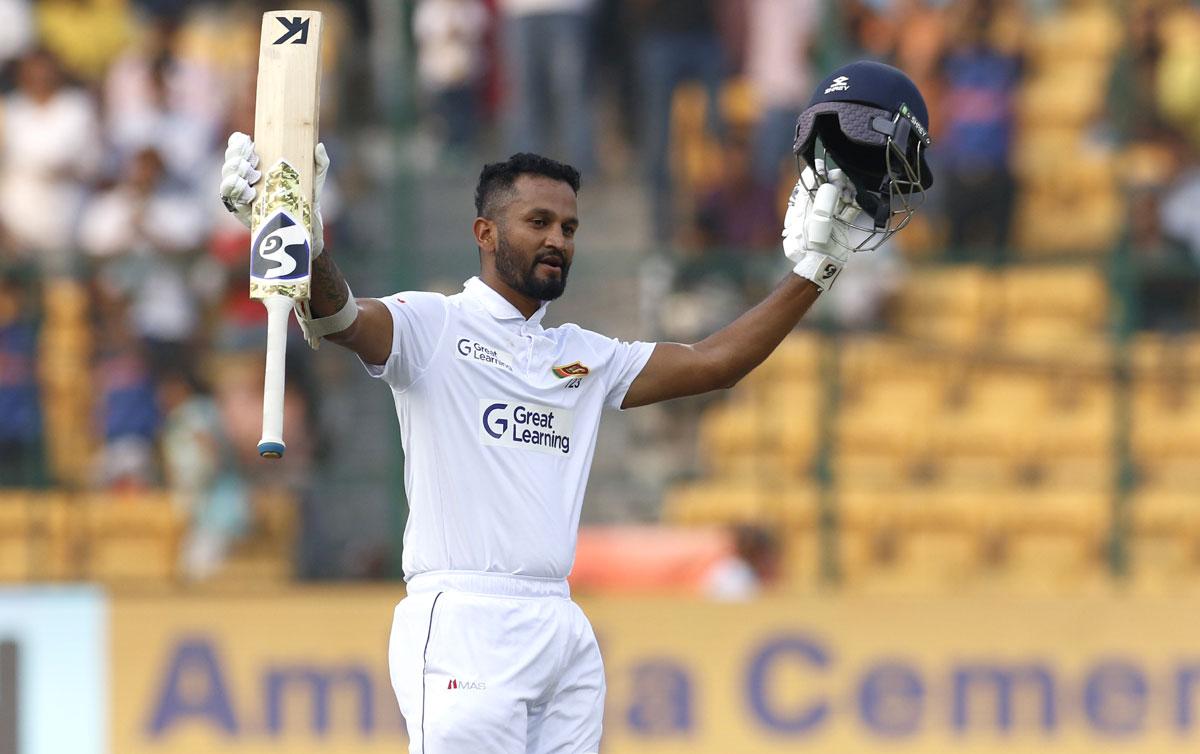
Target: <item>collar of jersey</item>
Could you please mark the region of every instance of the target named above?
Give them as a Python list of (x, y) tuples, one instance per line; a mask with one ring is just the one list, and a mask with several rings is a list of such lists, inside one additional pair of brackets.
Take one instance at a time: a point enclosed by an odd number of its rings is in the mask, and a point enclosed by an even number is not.
[(539, 326), (548, 308), (548, 302), (543, 302), (536, 312), (526, 320), (523, 314), (500, 294), (489, 286), (476, 276), (471, 278), (464, 283), (464, 293), (471, 298), (481, 304), (488, 313), (498, 320), (505, 321), (515, 321), (535, 327)]

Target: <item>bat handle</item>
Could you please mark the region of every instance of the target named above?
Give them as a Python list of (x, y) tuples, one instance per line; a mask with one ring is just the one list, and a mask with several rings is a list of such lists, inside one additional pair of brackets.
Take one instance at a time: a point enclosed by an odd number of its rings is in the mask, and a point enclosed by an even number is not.
[(259, 456), (275, 459), (282, 457), (285, 447), (282, 436), (284, 403), (286, 343), (289, 315), (293, 306), (293, 300), (286, 296), (275, 294), (262, 299), (268, 314), (268, 321), (263, 410), (263, 424), (262, 437), (258, 445)]

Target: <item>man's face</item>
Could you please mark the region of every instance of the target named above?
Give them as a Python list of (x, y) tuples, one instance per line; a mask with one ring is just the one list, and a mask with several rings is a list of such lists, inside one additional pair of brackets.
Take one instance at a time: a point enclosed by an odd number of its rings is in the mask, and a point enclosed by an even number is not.
[(541, 301), (554, 300), (563, 294), (574, 251), (574, 236), (578, 225), (576, 195), (567, 183), (537, 175), (521, 175), (513, 184), (515, 196), (503, 209), (498, 220), (495, 259), (496, 272), (504, 283), (524, 296)]

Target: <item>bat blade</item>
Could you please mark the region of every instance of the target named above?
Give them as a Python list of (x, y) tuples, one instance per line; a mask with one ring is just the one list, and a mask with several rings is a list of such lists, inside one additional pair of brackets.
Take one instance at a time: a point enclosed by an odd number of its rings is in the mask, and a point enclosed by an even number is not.
[(268, 311), (268, 336), (264, 387), (263, 434), (257, 450), (264, 458), (281, 458), (286, 447), (283, 438), (284, 363), (286, 354), (286, 334), (292, 302), (310, 297), (315, 164), (314, 157), (319, 125), (321, 13), (312, 11), (283, 10), (264, 13), (260, 40), (254, 139), (263, 175), (252, 210), (251, 233), (250, 298), (262, 300)]

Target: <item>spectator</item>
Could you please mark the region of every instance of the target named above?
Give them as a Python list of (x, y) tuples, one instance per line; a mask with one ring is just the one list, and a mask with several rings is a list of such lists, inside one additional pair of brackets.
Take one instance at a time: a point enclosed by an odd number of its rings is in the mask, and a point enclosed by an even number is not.
[(0, 91), (7, 93), (13, 88), (13, 68), (17, 60), (32, 49), (36, 41), (36, 35), (31, 0), (0, 0)]
[(44, 50), (35, 50), (21, 60), (17, 72), (18, 90), (7, 98), (0, 123), (0, 218), (7, 232), (9, 244), (18, 255), (33, 258), (45, 274), (61, 274), (75, 266), (72, 250), (75, 228), (86, 194), (86, 183), (95, 176), (100, 159), (96, 117), (92, 103), (84, 91), (66, 86), (56, 58)]
[(127, 45), (135, 30), (133, 14), (127, 0), (40, 0), (36, 4), (36, 17), (40, 35), (46, 47), (60, 60), (71, 75), (89, 84), (98, 83), (103, 77), (105, 70)]
[(705, 580), (704, 592), (710, 599), (729, 602), (750, 600), (761, 595), (763, 591), (778, 579), (782, 547), (776, 534), (763, 527), (754, 525), (740, 525), (732, 528), (733, 552), (727, 557), (713, 565)]
[(1200, 146), (1200, 13), (1193, 3), (1167, 4), (1152, 20), (1158, 22), (1155, 31), (1160, 45), (1155, 90), (1158, 108), (1165, 118), (1189, 138), (1194, 145)]
[(924, 98), (932, 123), (938, 124), (942, 122), (940, 106), (943, 84), (940, 68), (944, 58), (946, 45), (946, 10), (942, 4), (921, 0), (899, 0), (894, 11), (897, 27), (905, 30), (895, 40), (894, 65), (902, 70), (914, 81)]
[(196, 189), (208, 177), (206, 173), (217, 145), (218, 133), (226, 108), (226, 97), (214, 71), (206, 65), (178, 54), (180, 34), (178, 25), (168, 20), (158, 20), (147, 28), (140, 44), (121, 55), (108, 70), (103, 91), (108, 135), (114, 149), (113, 160), (118, 167), (144, 147), (153, 146), (164, 159), (170, 176)]
[(953, 254), (964, 250), (998, 252), (1008, 245), (1016, 187), (1010, 164), (1014, 125), (1014, 96), (1021, 74), (1021, 59), (1015, 54), (998, 48), (989, 41), (989, 30), (996, 11), (992, 0), (974, 0), (965, 6), (963, 19), (957, 34), (952, 35), (950, 49), (943, 65), (946, 87), (942, 104), (944, 123), (939, 130), (941, 136), (938, 145), (942, 166), (939, 180), (944, 182), (943, 192), (949, 225), (949, 243)]
[[(1131, 147), (1129, 159), (1136, 159), (1142, 167), (1126, 176), (1132, 269), (1137, 295), (1138, 327), (1174, 333), (1195, 329), (1200, 322), (1200, 225), (1196, 210), (1200, 195), (1200, 171), (1193, 148), (1184, 135), (1163, 130), (1155, 138)], [(1157, 163), (1170, 169), (1158, 174), (1146, 168)]]
[(1138, 328), (1177, 334), (1196, 328), (1200, 311), (1197, 294), (1200, 268), (1184, 244), (1164, 234), (1163, 221), (1178, 220), (1178, 208), (1169, 205), (1186, 197), (1187, 192), (1196, 193), (1197, 185), (1192, 177), (1193, 185), (1185, 187), (1183, 193), (1168, 197), (1166, 206), (1162, 206), (1163, 198), (1162, 187), (1150, 186), (1131, 187), (1128, 192), (1133, 283), (1137, 304), (1134, 314)]
[(164, 187), (164, 167), (158, 152), (152, 149), (142, 149), (129, 162), (120, 184), (96, 198), (88, 207), (81, 223), (81, 238), (84, 250), (100, 264), (100, 281), (111, 294), (128, 300), (133, 329), (144, 342), (153, 371), (160, 373), (167, 367), (195, 368), (193, 342), (201, 315), (200, 291), (191, 284), (200, 274), (197, 251), (204, 243), (206, 215), (203, 208), (188, 194)]
[(30, 281), (12, 269), (0, 273), (0, 487), (32, 487), (40, 481), (42, 432), (41, 403), (37, 379), (37, 332), (34, 323), (34, 306), (29, 293)]
[(1121, 46), (1113, 65), (1109, 87), (1106, 119), (1119, 138), (1126, 141), (1151, 138), (1163, 128), (1164, 120), (1157, 101), (1159, 70), (1164, 51), (1163, 8), (1151, 2), (1137, 2), (1130, 8), (1125, 29), (1125, 44)]
[(725, 135), (720, 105), (720, 94), (726, 69), (725, 52), (717, 31), (714, 0), (635, 0), (640, 37), (638, 45), (639, 70), (643, 96), (642, 157), (651, 194), (651, 209), (654, 240), (662, 245), (675, 239), (675, 210), (671, 163), (671, 125), (672, 105), (676, 89), (686, 81), (697, 80), (703, 83), (708, 93), (708, 129), (719, 137)]
[(157, 471), (154, 465), (153, 444), (161, 425), (161, 419), (156, 402), (153, 380), (141, 347), (121, 314), (120, 303), (110, 308), (105, 304), (99, 308), (110, 311), (98, 324), (98, 356), (95, 366), (98, 421), (104, 445), (93, 462), (92, 484), (105, 489), (147, 489), (157, 483)]
[[(907, 274), (907, 267), (895, 239), (890, 239), (873, 251), (856, 255), (854, 262), (854, 276), (848, 275), (841, 279), (821, 304), (839, 326), (853, 330), (870, 330), (885, 327), (895, 312), (895, 305), (902, 291)], [(850, 237), (851, 246), (860, 241), (864, 234), (852, 229)]]
[(420, 0), (414, 16), (414, 33), (418, 47), (418, 73), (425, 92), (430, 97), (433, 112), (438, 120), (445, 150), (452, 156), (460, 155), (474, 145), (479, 117), (480, 86), (483, 63), (481, 52), (489, 21), (487, 7), (479, 0)]
[[(586, 74), (590, 38), (589, 29), (593, 0), (499, 0), (503, 26), (503, 52), (510, 95), (509, 147), (516, 152), (533, 152), (562, 157), (586, 174), (594, 168), (593, 120), (591, 90)], [(553, 138), (548, 128), (551, 123), (556, 125), (557, 138)]]
[(194, 0), (131, 0), (138, 14), (159, 21), (167, 21), (178, 22), (186, 13), (190, 5), (195, 5)]
[(731, 138), (723, 154), (722, 176), (719, 184), (701, 198), (698, 204), (695, 222), (696, 239), (700, 247), (711, 249), (726, 248), (744, 254), (756, 250), (771, 249), (779, 243), (782, 220), (777, 193), (774, 189), (774, 181), (764, 183), (756, 180), (753, 156), (748, 138)]
[(762, 111), (754, 139), (754, 177), (759, 184), (773, 187), (779, 182), (783, 166), (794, 183), (795, 163), (792, 153), (792, 143), (797, 119), (812, 93), (813, 81), (812, 68), (809, 61), (811, 36), (820, 16), (817, 5), (810, 0), (749, 0), (747, 54), (745, 74), (751, 83)]
[(162, 435), (162, 453), (165, 481), (177, 504), (186, 512), (190, 524), (181, 549), (181, 568), (189, 579), (200, 580), (211, 576), (224, 560), (231, 546), (249, 530), (250, 510), (246, 485), (237, 472), (233, 447), (225, 435), (217, 405), (209, 393), (189, 374), (181, 370), (171, 370), (160, 382), (157, 393), (164, 420)]

